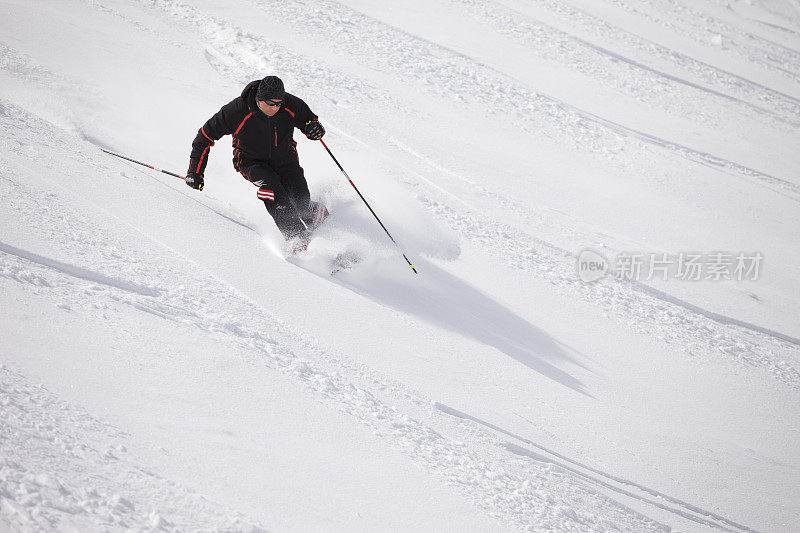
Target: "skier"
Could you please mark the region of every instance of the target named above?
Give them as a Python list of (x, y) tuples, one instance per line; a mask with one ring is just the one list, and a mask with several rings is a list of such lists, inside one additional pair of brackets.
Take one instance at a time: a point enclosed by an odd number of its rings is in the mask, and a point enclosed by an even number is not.
[(185, 180), (190, 187), (202, 190), (204, 183), (204, 173), (210, 148), (224, 135), (233, 135), (233, 167), (258, 188), (257, 197), (262, 201), (294, 253), (306, 250), (311, 232), (329, 215), (327, 209), (320, 203), (312, 202), (293, 138), (294, 127), (298, 129), (312, 140), (320, 140), (325, 132), (317, 117), (303, 100), (285, 91), (283, 81), (276, 76), (268, 76), (263, 79), (250, 82), (239, 96), (224, 106), (200, 128), (192, 144), (189, 168)]

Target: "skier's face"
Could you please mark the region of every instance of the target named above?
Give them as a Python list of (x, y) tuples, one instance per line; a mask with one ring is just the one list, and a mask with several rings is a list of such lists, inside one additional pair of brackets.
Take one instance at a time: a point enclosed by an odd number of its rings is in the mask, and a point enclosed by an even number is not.
[(270, 117), (274, 116), (280, 108), (282, 101), (275, 99), (270, 99), (266, 101), (257, 100), (257, 104), (260, 110), (265, 114)]

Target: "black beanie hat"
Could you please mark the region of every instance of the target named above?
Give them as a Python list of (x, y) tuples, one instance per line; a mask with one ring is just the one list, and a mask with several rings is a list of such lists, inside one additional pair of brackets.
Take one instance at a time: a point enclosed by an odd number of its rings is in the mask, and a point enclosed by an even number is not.
[(276, 76), (266, 76), (260, 83), (258, 87), (256, 96), (257, 100), (264, 101), (271, 99), (278, 99), (283, 100), (285, 94), (284, 85), (281, 79)]

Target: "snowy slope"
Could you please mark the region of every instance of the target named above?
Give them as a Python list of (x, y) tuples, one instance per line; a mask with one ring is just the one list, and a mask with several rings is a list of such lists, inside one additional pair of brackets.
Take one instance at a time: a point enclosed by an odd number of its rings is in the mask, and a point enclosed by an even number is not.
[[(800, 522), (800, 205), (800, 5), (794, 0), (434, 0), (389, 4), (361, 1), (58, 0), (0, 2), (0, 339), (0, 530), (194, 529), (295, 531), (794, 530)], [(177, 180), (101, 153), (107, 148), (182, 174), (196, 129), (247, 82), (275, 73), (320, 116), (329, 145), (420, 271), (414, 276), (320, 145), (299, 138), (299, 152), (313, 195), (329, 204), (333, 214), (304, 257), (286, 261), (277, 231), (249, 185), (231, 168), (226, 138), (213, 148), (202, 193)], [(764, 268), (756, 281), (614, 280), (583, 283), (576, 272), (576, 257), (587, 247), (600, 253), (762, 253)], [(331, 277), (327, 260), (339, 249), (359, 251), (365, 261)]]

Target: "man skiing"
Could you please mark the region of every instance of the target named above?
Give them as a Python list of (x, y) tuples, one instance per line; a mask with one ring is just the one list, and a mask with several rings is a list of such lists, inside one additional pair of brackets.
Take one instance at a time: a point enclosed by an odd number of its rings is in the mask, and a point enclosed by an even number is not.
[(263, 79), (250, 82), (238, 97), (225, 105), (200, 128), (192, 144), (189, 167), (185, 181), (190, 187), (202, 190), (204, 183), (204, 172), (211, 146), (224, 135), (233, 135), (233, 167), (258, 188), (257, 197), (262, 201), (294, 253), (307, 249), (310, 234), (329, 214), (323, 204), (312, 202), (293, 138), (294, 127), (298, 129), (310, 139), (319, 141), (326, 132), (317, 117), (303, 100), (285, 91), (283, 81), (276, 76), (268, 76)]

